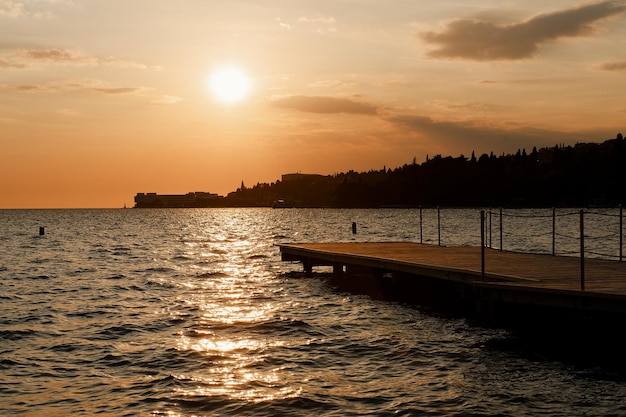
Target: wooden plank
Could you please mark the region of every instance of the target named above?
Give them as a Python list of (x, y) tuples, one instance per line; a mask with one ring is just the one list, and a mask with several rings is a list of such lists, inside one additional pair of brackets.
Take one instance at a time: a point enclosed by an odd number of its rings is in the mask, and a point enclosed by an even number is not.
[[(310, 256), (317, 259), (330, 262), (341, 262), (343, 257), (359, 258), (368, 265), (389, 268), (389, 264), (418, 268), (445, 273), (461, 272), (475, 280), (479, 280), (481, 268), (480, 247), (445, 247), (415, 243), (384, 242), (386, 243), (311, 243), (280, 245), (281, 251), (284, 255)], [(485, 264), (486, 279), (490, 281), (545, 290), (557, 290), (580, 291), (580, 258), (500, 251), (487, 249)], [(598, 259), (585, 259), (585, 292), (626, 296), (626, 264), (617, 261)]]

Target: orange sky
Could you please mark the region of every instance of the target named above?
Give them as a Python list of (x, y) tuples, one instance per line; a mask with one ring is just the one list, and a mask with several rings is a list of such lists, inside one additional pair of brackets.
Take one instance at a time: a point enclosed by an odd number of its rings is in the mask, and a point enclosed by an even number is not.
[[(295, 172), (328, 174), (399, 166), (437, 154), (450, 155), (512, 152), (524, 148), (609, 139), (626, 130), (626, 3), (622, 1), (580, 2), (555, 0), (469, 1), (361, 0), (275, 1), (134, 0), (130, 3), (115, 0), (0, 0), (0, 208), (130, 207), (137, 192), (179, 193), (206, 191), (224, 195), (241, 185), (277, 181), (281, 174)], [(251, 90), (236, 102), (226, 103), (210, 89), (211, 73), (228, 65), (248, 75)]]

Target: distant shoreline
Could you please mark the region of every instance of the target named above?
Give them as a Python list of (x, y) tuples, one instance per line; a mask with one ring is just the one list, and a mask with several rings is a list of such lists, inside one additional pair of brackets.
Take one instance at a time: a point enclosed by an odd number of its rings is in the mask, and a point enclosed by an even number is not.
[(490, 154), (453, 157), (437, 155), (420, 164), (415, 162), (393, 169), (385, 168), (358, 173), (353, 171), (332, 175), (292, 173), (284, 175), (274, 183), (258, 183), (252, 187), (246, 187), (242, 181), (241, 187), (225, 196), (204, 192), (192, 192), (180, 195), (160, 195), (156, 193), (138, 193), (135, 197), (135, 207), (269, 207), (276, 206), (306, 208), (410, 208), (429, 207), (515, 207), (520, 208), (543, 207), (616, 207), (626, 201), (626, 143), (619, 133), (616, 138), (600, 143), (579, 143), (574, 146), (557, 145), (553, 147), (532, 150), (520, 149), (514, 154), (497, 156)]

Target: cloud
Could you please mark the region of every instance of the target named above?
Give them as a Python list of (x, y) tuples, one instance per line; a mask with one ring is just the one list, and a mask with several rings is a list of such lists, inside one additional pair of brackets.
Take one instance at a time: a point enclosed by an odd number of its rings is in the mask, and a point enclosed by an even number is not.
[(626, 71), (626, 61), (617, 61), (613, 62), (609, 62), (604, 64), (600, 66), (600, 69), (607, 71)]
[(0, 16), (17, 17), (23, 15), (25, 11), (23, 3), (10, 0), (0, 0)]
[(44, 93), (53, 91), (51, 88), (43, 85), (18, 85), (14, 86), (0, 85), (0, 91), (5, 92), (29, 93)]
[(8, 60), (0, 59), (0, 69), (22, 69), (27, 67), (25, 64), (17, 62), (12, 62), (14, 61)]
[(429, 43), (440, 47), (428, 53), (429, 56), (437, 58), (457, 58), (480, 61), (509, 60), (517, 60), (531, 58), (544, 43), (564, 37), (578, 37), (590, 35), (593, 31), (592, 23), (626, 12), (626, 4), (610, 1), (601, 2), (551, 13), (539, 15), (524, 22), (502, 25), (474, 19), (462, 19), (453, 21), (440, 33), (430, 32), (423, 33), (421, 37)]
[(358, 86), (358, 84), (354, 82), (350, 82), (341, 80), (331, 79), (323, 80), (314, 82), (309, 85), (309, 87), (314, 88), (353, 88)]
[(276, 107), (288, 108), (304, 112), (329, 114), (334, 113), (342, 113), (372, 115), (376, 115), (379, 108), (375, 105), (346, 98), (340, 98), (321, 96), (292, 95), (294, 96), (283, 96), (272, 99), (271, 104)]
[(17, 55), (21, 54), (24, 58), (39, 62), (54, 63), (62, 63), (83, 62), (86, 58), (74, 52), (68, 50), (54, 49), (41, 49), (37, 50), (21, 50)]
[(434, 106), (444, 109), (455, 110), (461, 110), (475, 112), (481, 112), (487, 110), (489, 106), (484, 103), (474, 101), (466, 100), (461, 100), (455, 101), (439, 99), (431, 102)]
[(304, 23), (320, 23), (328, 25), (334, 25), (336, 22), (335, 18), (330, 16), (326, 16), (328, 17), (318, 17), (314, 18), (300, 17), (297, 21)]
[(470, 152), (474, 150), (492, 150), (516, 148), (525, 148), (529, 149), (533, 146), (546, 146), (568, 140), (573, 141), (578, 138), (568, 133), (532, 128), (509, 128), (484, 125), (468, 122), (444, 121), (437, 121), (429, 117), (416, 115), (396, 115), (384, 119), (409, 133), (417, 133), (433, 142), (438, 143), (442, 148), (459, 149), (463, 152)]
[(177, 104), (183, 100), (183, 98), (178, 96), (168, 95), (164, 95), (162, 96), (157, 98), (151, 103), (156, 104)]
[(147, 68), (145, 65), (131, 62), (112, 57), (93, 57), (87, 56), (77, 51), (55, 48), (49, 48), (47, 49), (14, 49), (6, 51), (0, 54), (0, 68), (7, 68), (22, 69), (36, 67), (44, 65), (64, 65), (87, 66), (102, 66), (124, 68), (134, 68), (143, 69)]
[(283, 29), (291, 30), (291, 25), (288, 23), (283, 22), (282, 19), (277, 17), (275, 19), (278, 23), (280, 27), (285, 28)]
[(336, 22), (335, 18), (331, 16), (319, 16), (317, 17), (300, 17), (298, 20), (299, 23), (313, 25), (318, 27), (317, 30), (318, 33), (324, 33), (326, 32), (331, 33), (338, 32), (335, 26)]
[(54, 17), (56, 15), (51, 11), (46, 9), (52, 6), (52, 4), (57, 3), (70, 2), (73, 0), (52, 0), (26, 1), (0, 0), (0, 17), (19, 18), (26, 18), (45, 19)]
[(89, 79), (82, 79), (80, 80), (66, 80), (59, 82), (47, 84), (2, 85), (0, 85), (0, 92), (27, 93), (56, 93), (70, 91), (80, 91), (97, 94), (113, 95), (137, 93), (146, 90), (140, 87), (114, 87), (105, 85), (102, 81)]
[(121, 94), (127, 94), (136, 92), (141, 90), (140, 88), (130, 87), (103, 87), (99, 88), (92, 88), (86, 91), (91, 91), (97, 93), (112, 95)]

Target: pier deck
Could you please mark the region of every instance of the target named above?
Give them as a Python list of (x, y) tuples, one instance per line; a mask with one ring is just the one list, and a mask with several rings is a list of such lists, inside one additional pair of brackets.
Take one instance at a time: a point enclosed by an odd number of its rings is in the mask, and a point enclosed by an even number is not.
[(537, 305), (555, 308), (567, 308), (594, 312), (626, 314), (626, 263), (609, 260), (586, 258), (584, 262), (584, 290), (581, 289), (581, 258), (535, 254), (518, 253), (485, 249), (485, 274), (481, 275), (481, 247), (445, 247), (415, 243), (307, 243), (280, 245), (282, 260), (303, 262), (305, 270), (320, 265), (334, 266), (338, 272), (353, 266), (374, 270), (381, 276), (385, 273), (401, 273), (413, 280), (427, 279), (457, 283), (472, 292), (473, 302), (501, 302), (522, 305)]

